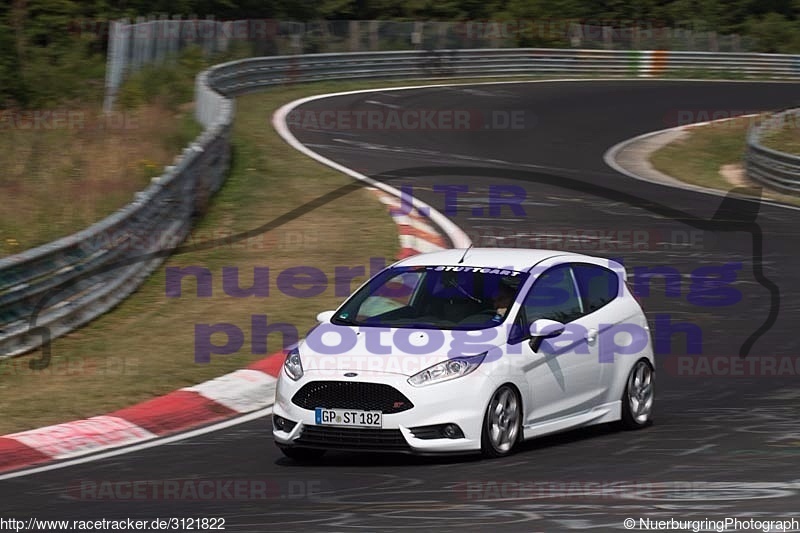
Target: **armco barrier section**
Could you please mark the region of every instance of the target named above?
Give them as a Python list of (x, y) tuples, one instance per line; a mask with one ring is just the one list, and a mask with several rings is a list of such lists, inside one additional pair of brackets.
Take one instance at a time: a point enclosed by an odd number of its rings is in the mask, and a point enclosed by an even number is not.
[(183, 241), (190, 229), (194, 218), (203, 211), (209, 198), (222, 184), (228, 170), (230, 153), (230, 121), (232, 106), (220, 105), (218, 116), (224, 118), (216, 125), (208, 128), (163, 175), (157, 178), (129, 204), (109, 217), (80, 232), (40, 247), (0, 260), (0, 358), (15, 356), (40, 346), (49, 339), (63, 334), (104, 313), (128, 296), (169, 254), (170, 250)]
[(788, 126), (795, 128), (800, 127), (800, 108), (776, 113), (761, 123), (750, 128), (747, 140), (747, 147), (745, 159), (746, 171), (748, 177), (768, 187), (784, 192), (796, 194), (800, 192), (800, 156), (781, 152), (763, 145), (764, 136)]
[(234, 114), (233, 97), (277, 85), (325, 80), (468, 78), (508, 76), (579, 76), (627, 77), (690, 76), (703, 72), (727, 77), (800, 78), (800, 63), (794, 55), (643, 51), (534, 49), (485, 49), (296, 55), (252, 58), (216, 65), (196, 77), (196, 118), (206, 129), (184, 152), (182, 156), (132, 202), (116, 213), (81, 232), (40, 247), (0, 260), (0, 358), (21, 354), (104, 313), (131, 293), (188, 233), (194, 217), (202, 211), (211, 194), (221, 186), (228, 169), (230, 154), (230, 129)]
[(700, 74), (732, 78), (758, 77), (800, 79), (800, 63), (795, 56), (770, 54), (730, 54), (699, 52), (576, 50), (538, 49), (494, 49), (490, 50), (454, 50), (303, 55), (253, 58), (222, 64), (210, 69), (208, 80), (210, 86), (226, 95), (237, 95), (269, 86), (288, 83), (338, 79), (462, 77), (552, 75), (637, 76), (642, 77), (669, 75), (689, 77)]
[(272, 19), (226, 20), (188, 18), (163, 16), (112, 21), (109, 26), (104, 110), (111, 111), (120, 86), (126, 75), (149, 65), (173, 62), (181, 53), (190, 48), (205, 55), (220, 54), (243, 57), (312, 53), (375, 52), (385, 50), (487, 49), (517, 48), (523, 39), (540, 39), (551, 48), (560, 46), (577, 49), (628, 50), (668, 49), (719, 52), (748, 52), (755, 48), (755, 41), (747, 36), (717, 34), (713, 31), (665, 27), (653, 21), (638, 20), (616, 21), (616, 27), (580, 23), (576, 20), (427, 20), (317, 20), (304, 22)]

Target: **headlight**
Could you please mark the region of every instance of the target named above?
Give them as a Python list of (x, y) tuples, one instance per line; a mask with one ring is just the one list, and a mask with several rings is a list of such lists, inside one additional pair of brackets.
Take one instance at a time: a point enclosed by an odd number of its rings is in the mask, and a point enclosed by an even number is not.
[(297, 381), (303, 376), (303, 369), (299, 352), (299, 349), (295, 347), (288, 352), (283, 366), (286, 373), (292, 380)]
[(406, 381), (410, 384), (418, 387), (449, 380), (464, 376), (472, 372), (479, 367), (486, 355), (486, 352), (476, 356), (456, 358), (441, 362), (426, 369), (412, 376)]

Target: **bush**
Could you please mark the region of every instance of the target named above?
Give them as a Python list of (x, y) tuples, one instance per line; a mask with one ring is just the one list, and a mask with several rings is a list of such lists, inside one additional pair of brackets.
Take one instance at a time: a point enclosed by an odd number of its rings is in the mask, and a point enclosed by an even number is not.
[(213, 64), (238, 58), (249, 57), (252, 51), (250, 45), (242, 44), (230, 48), (226, 53), (207, 56), (200, 46), (187, 47), (177, 57), (166, 63), (159, 65), (147, 65), (128, 76), (118, 92), (117, 103), (122, 109), (132, 109), (146, 103), (158, 103), (172, 110), (177, 110), (179, 106), (193, 100), (194, 96), (194, 84), (196, 75)]
[(756, 42), (758, 51), (770, 53), (800, 53), (800, 25), (798, 21), (790, 20), (780, 14), (771, 12), (759, 18), (750, 19), (747, 24), (748, 33)]

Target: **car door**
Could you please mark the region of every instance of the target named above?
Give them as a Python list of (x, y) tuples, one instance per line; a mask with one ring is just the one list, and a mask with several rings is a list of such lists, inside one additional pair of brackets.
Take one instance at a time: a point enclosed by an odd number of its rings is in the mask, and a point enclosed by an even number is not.
[[(532, 400), (527, 411), (526, 424), (530, 425), (579, 413), (589, 405), (599, 383), (597, 360), (592, 354), (590, 343), (597, 340), (588, 338), (588, 328), (581, 320), (584, 316), (583, 305), (570, 264), (558, 264), (545, 270), (539, 275), (522, 301), (515, 329), (523, 333), (511, 342), (520, 343), (522, 367), (531, 390)], [(564, 333), (556, 338), (545, 340), (536, 352), (528, 341), (530, 324), (541, 317), (564, 323), (567, 327)]]
[(631, 363), (630, 358), (652, 353), (650, 334), (648, 326), (641, 309), (625, 286), (625, 271), (621, 264), (606, 260), (603, 265), (587, 261), (573, 263), (572, 267), (583, 302), (584, 314), (581, 321), (590, 331), (597, 331), (598, 342), (592, 347), (593, 359), (599, 365), (598, 404), (618, 401), (618, 394), (610, 394), (620, 364), (626, 366)]
[(572, 263), (571, 267), (582, 302), (583, 315), (575, 322), (587, 331), (589, 356), (577, 371), (585, 374), (585, 381), (589, 387), (587, 398), (589, 404), (585, 407), (590, 408), (609, 400), (606, 396), (614, 376), (615, 353), (614, 353), (615, 327), (618, 323), (618, 314), (614, 309), (614, 303), (620, 292), (620, 280), (617, 273), (603, 266), (589, 263)]

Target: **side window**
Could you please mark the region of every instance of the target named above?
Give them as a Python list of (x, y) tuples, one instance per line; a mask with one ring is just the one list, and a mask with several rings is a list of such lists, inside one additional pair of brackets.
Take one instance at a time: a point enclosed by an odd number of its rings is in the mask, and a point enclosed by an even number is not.
[(529, 338), (529, 326), (526, 325), (524, 316), (524, 312), (520, 312), (512, 324), (509, 334), (508, 340), (509, 344), (516, 344), (528, 338)]
[(591, 313), (603, 307), (616, 298), (619, 292), (619, 277), (616, 273), (604, 267), (590, 264), (573, 264), (572, 267), (578, 286), (581, 296), (585, 313)]
[(569, 265), (559, 265), (544, 272), (534, 283), (530, 291), (523, 302), (523, 306), (528, 325), (538, 319), (544, 318), (558, 321), (563, 323), (567, 323), (580, 317), (583, 313), (582, 304), (578, 295), (574, 279)]

